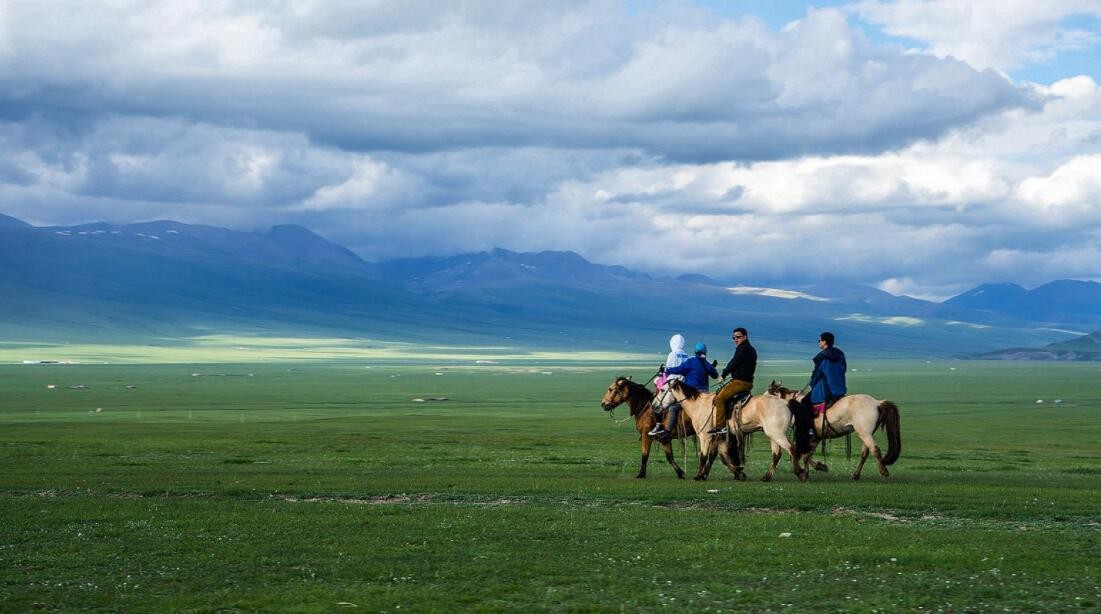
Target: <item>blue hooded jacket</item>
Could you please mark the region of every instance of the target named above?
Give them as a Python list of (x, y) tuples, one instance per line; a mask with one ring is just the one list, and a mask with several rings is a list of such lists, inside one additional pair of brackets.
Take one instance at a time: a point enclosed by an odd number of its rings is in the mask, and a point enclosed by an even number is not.
[(822, 351), (814, 357), (814, 367), (809, 385), (811, 386), (810, 399), (811, 403), (821, 403), (843, 395), (847, 393), (845, 373), (847, 369), (846, 359), (844, 353), (836, 347), (829, 347)]
[(715, 368), (700, 355), (697, 355), (689, 359), (679, 366), (664, 369), (666, 374), (675, 375), (683, 375), (685, 378), (685, 383), (703, 392), (707, 392), (709, 388), (708, 377), (719, 379), (719, 374)]

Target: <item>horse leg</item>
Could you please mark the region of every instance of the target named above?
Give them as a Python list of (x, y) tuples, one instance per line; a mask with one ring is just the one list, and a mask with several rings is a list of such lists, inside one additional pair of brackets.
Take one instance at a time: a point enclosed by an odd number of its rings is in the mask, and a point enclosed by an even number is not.
[(714, 447), (714, 438), (703, 434), (697, 434), (697, 438), (699, 445), (699, 454), (698, 458), (699, 464), (697, 473), (693, 479), (697, 481), (705, 481), (708, 477), (711, 466), (716, 454)]
[(723, 463), (737, 480), (738, 478), (740, 469), (733, 461), (729, 452), (729, 444), (724, 440), (719, 442), (719, 456)]
[(666, 456), (666, 458), (669, 463), (674, 469), (677, 475), (678, 479), (685, 479), (685, 473), (681, 467), (676, 462), (673, 452), (672, 443), (671, 442), (664, 442), (661, 444)]
[(862, 444), (859, 460), (856, 468), (852, 476), (852, 480), (860, 480), (862, 469), (869, 454), (869, 450), (868, 445)]
[(803, 455), (802, 459), (803, 461), (803, 467), (808, 470), (812, 468), (817, 471), (824, 472), (828, 472), (829, 468), (827, 464), (812, 459), (816, 446), (811, 451)]
[(872, 450), (877, 462), (881, 476), (885, 478), (889, 478), (890, 474), (885, 464), (880, 450), (878, 446), (874, 446)]
[(705, 475), (705, 479), (709, 476), (711, 468), (712, 469), (714, 461), (719, 454), (718, 453), (717, 446), (712, 439), (711, 449), (708, 455), (707, 468)]
[[(799, 461), (799, 455), (796, 450), (793, 450), (790, 443), (785, 434), (783, 434), (779, 442), (775, 443), (786, 452), (791, 458), (793, 466), (793, 472), (801, 482), (808, 480), (808, 472), (801, 467)], [(778, 458), (773, 462), (773, 467), (777, 466)]]
[(641, 439), (641, 460), (639, 473), (637, 474), (636, 479), (642, 479), (646, 477), (647, 464), (651, 446), (653, 441), (651, 437), (644, 432), (643, 433)]
[(696, 474), (693, 479), (697, 481), (704, 481), (707, 477), (708, 465), (707, 460), (709, 452), (709, 439), (700, 438), (700, 450), (698, 456), (698, 469)]
[(775, 470), (782, 455), (781, 449), (779, 445), (776, 441), (770, 439), (771, 450), (772, 452), (772, 457), (770, 465), (764, 476), (763, 476), (761, 481), (766, 482), (771, 481)]
[(890, 475), (884, 462), (881, 452), (870, 431), (868, 432), (859, 432), (857, 433), (862, 441), (865, 448), (869, 449), (874, 456), (877, 462), (880, 475), (885, 478), (889, 478)]
[(706, 453), (701, 452), (698, 456), (698, 462), (699, 464), (697, 473), (693, 479), (697, 481), (704, 481), (707, 479), (708, 467), (707, 468), (708, 461), (708, 457)]

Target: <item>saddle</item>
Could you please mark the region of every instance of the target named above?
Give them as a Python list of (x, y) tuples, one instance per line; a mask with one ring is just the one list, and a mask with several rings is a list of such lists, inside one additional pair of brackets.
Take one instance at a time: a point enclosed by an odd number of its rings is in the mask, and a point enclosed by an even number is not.
[(727, 416), (734, 415), (735, 411), (748, 403), (752, 396), (751, 391), (748, 390), (737, 393), (727, 400), (726, 404)]
[(823, 403), (814, 404), (812, 407), (815, 416), (824, 415), (828, 409), (845, 396), (846, 395), (840, 395), (829, 399)]

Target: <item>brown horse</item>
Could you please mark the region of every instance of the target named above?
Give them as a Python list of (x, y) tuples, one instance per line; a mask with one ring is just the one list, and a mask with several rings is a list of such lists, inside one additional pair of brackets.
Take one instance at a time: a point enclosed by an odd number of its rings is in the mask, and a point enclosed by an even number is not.
[[(652, 408), (654, 393), (645, 386), (634, 382), (628, 377), (620, 376), (610, 385), (602, 398), (601, 405), (605, 411), (610, 411), (622, 403), (627, 403), (639, 434), (642, 454), (640, 468), (637, 478), (645, 478), (650, 449), (656, 439), (648, 434), (656, 423)], [(711, 413), (709, 397), (706, 403), (699, 399), (683, 402), (677, 425), (672, 430), (677, 438), (695, 437), (699, 440), (700, 464), (694, 480), (706, 480), (717, 450), (713, 450), (712, 440), (717, 439), (707, 434)], [(671, 441), (657, 440), (665, 452), (666, 458), (681, 480), (686, 474), (674, 459)], [(727, 463), (727, 457), (724, 453), (723, 461)], [(727, 464), (733, 473), (734, 468)]]
[[(630, 410), (630, 416), (635, 418), (636, 429), (640, 435), (641, 455), (640, 468), (636, 478), (641, 479), (646, 477), (647, 465), (651, 447), (655, 439), (647, 433), (656, 425), (651, 405), (655, 394), (645, 386), (632, 381), (630, 377), (620, 376), (609, 386), (602, 399), (601, 406), (607, 412), (626, 402)], [(679, 479), (685, 479), (685, 473), (675, 460), (670, 441), (659, 442), (665, 453), (667, 461), (674, 469)]]
[[(885, 478), (890, 476), (887, 467), (897, 461), (901, 451), (900, 419), (897, 405), (891, 401), (879, 400), (865, 394), (846, 395), (836, 402), (822, 415), (817, 416), (814, 421), (815, 437), (811, 442), (810, 449), (803, 454), (804, 465), (818, 465), (812, 459), (816, 442), (825, 439), (831, 439), (855, 432), (862, 442), (860, 459), (851, 479), (859, 480), (866, 460), (870, 453), (875, 456), (881, 476)], [(787, 400), (791, 412), (804, 411), (801, 407), (802, 393), (782, 386), (782, 382), (772, 382), (768, 394)], [(873, 437), (874, 433), (882, 425), (887, 435), (888, 447), (886, 455), (882, 454)]]

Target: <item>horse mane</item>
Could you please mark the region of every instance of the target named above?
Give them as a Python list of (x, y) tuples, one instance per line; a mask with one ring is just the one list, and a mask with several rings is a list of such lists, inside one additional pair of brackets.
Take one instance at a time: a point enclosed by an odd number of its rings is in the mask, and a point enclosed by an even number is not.
[(685, 383), (681, 380), (675, 380), (671, 385), (675, 387), (683, 393), (686, 399), (691, 400), (696, 399), (702, 393), (698, 389)]
[(621, 382), (627, 385), (629, 389), (633, 392), (645, 391), (647, 393), (652, 397), (653, 393), (649, 388), (632, 380), (629, 376), (617, 376), (617, 382)]
[(637, 416), (641, 414), (650, 403), (654, 396), (654, 392), (644, 385), (633, 381), (629, 376), (621, 376), (617, 377), (617, 384), (622, 383), (628, 387), (628, 404), (631, 416)]

